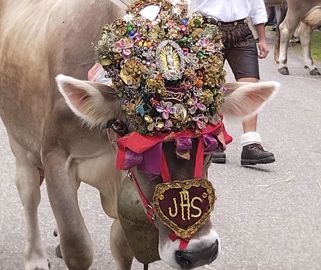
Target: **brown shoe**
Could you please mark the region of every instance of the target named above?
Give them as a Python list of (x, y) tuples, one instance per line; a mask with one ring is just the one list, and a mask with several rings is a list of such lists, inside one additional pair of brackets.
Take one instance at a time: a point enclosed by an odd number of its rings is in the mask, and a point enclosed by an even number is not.
[(247, 145), (243, 147), (241, 155), (241, 165), (249, 165), (264, 164), (273, 163), (275, 160), (274, 154), (265, 150), (264, 149), (261, 144), (255, 143), (253, 144)]

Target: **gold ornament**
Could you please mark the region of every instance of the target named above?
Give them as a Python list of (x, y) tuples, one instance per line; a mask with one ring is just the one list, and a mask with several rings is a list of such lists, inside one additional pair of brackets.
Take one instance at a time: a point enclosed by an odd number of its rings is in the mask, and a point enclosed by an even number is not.
[(145, 115), (144, 118), (145, 122), (149, 123), (149, 124), (153, 123), (153, 118), (151, 116), (147, 115)]
[(177, 72), (180, 68), (180, 58), (178, 54), (174, 49), (172, 46), (168, 45), (161, 50), (160, 55), (161, 64), (161, 68), (165, 71), (174, 70), (172, 71)]
[(181, 79), (183, 73), (185, 68), (184, 54), (182, 50), (178, 44), (174, 42), (169, 40), (164, 40), (166, 41), (161, 42), (158, 47), (156, 51), (156, 63), (163, 74), (164, 78), (171, 81)]
[(180, 104), (176, 104), (172, 107), (174, 107), (174, 115), (175, 119), (176, 119), (181, 122), (186, 122), (188, 115), (186, 108), (185, 109), (184, 105)]

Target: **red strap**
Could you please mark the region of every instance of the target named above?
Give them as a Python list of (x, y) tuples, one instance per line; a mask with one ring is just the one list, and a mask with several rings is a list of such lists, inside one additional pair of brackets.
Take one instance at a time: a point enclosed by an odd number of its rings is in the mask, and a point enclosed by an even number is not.
[(161, 172), (162, 178), (164, 183), (172, 181), (171, 180), (171, 179), (168, 165), (166, 156), (163, 150), (162, 157)]
[(188, 239), (189, 240), (184, 239), (180, 239), (180, 243), (179, 248), (182, 250), (186, 250), (188, 246), (190, 240)]
[(195, 166), (194, 175), (195, 179), (199, 179), (201, 178), (203, 174), (204, 158), (204, 142), (202, 138), (200, 138), (198, 142), (198, 146), (196, 156), (195, 162)]
[(180, 242), (179, 249), (184, 250), (186, 250), (189, 243), (190, 239), (185, 239), (179, 238), (173, 231), (169, 236), (169, 237), (173, 242), (177, 240), (178, 239), (180, 239)]
[(147, 198), (145, 196), (142, 190), (136, 177), (136, 176), (132, 170), (130, 172), (131, 174), (140, 196), (144, 206), (147, 212), (147, 216), (150, 221), (154, 224), (155, 220), (155, 214), (154, 209)]
[(125, 161), (126, 153), (126, 149), (122, 147), (118, 147), (118, 151), (116, 163), (116, 168), (120, 170), (125, 167)]

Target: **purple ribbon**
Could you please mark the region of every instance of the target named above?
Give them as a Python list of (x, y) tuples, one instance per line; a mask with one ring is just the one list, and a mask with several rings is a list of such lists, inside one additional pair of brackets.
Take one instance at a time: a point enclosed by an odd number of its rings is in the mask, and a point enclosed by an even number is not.
[[(137, 153), (129, 149), (126, 149), (125, 164), (124, 170), (127, 170), (136, 166), (141, 170), (157, 175), (160, 175), (161, 173), (162, 149), (162, 143), (158, 143), (158, 144), (146, 151), (142, 153)], [(192, 139), (187, 137), (176, 138), (176, 152), (181, 154), (188, 153), (192, 148)], [(216, 138), (213, 134), (205, 134), (202, 138), (204, 142), (205, 149), (204, 150), (205, 153), (212, 153), (217, 149), (219, 144)]]
[(185, 137), (185, 138), (183, 137), (181, 138), (177, 138), (176, 141), (176, 148), (178, 152), (181, 152), (185, 151), (193, 149), (192, 148), (192, 139), (190, 138)]
[(143, 170), (156, 175), (160, 175), (161, 173), (161, 163), (163, 151), (162, 153), (162, 143), (158, 143), (158, 144), (143, 153), (143, 162), (139, 165), (139, 169)]
[(124, 169), (127, 170), (136, 166), (142, 163), (143, 159), (143, 154), (139, 154), (129, 149), (126, 149), (126, 153), (124, 165)]
[(125, 164), (124, 169), (127, 170), (136, 166), (142, 171), (146, 171), (153, 174), (160, 175), (161, 173), (161, 167), (162, 147), (162, 143), (159, 143), (150, 149), (140, 154), (133, 151), (129, 149), (126, 149)]
[(204, 152), (207, 153), (211, 153), (217, 150), (218, 146), (219, 146), (218, 142), (216, 138), (213, 134), (206, 134), (204, 135), (203, 136), (204, 145), (205, 147)]

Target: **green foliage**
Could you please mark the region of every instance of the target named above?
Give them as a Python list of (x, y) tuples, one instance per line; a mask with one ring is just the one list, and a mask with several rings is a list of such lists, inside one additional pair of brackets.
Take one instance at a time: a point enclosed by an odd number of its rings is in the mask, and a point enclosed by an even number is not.
[(312, 40), (312, 56), (315, 61), (317, 61), (321, 62), (321, 31), (316, 31), (313, 33)]

